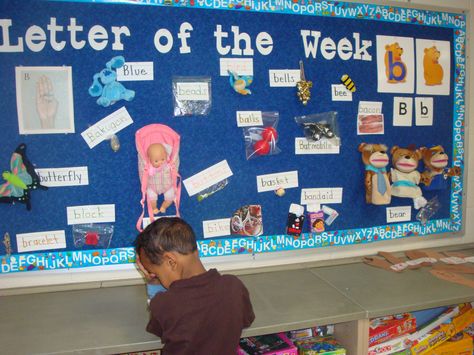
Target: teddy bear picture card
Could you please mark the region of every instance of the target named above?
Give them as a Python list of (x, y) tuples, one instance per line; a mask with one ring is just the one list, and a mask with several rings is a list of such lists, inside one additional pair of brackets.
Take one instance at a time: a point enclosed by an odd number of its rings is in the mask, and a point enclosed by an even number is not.
[(441, 95), (450, 95), (450, 90), (451, 53), (450, 43), (451, 42), (447, 41), (416, 39), (416, 94)]
[(377, 49), (377, 91), (387, 93), (414, 93), (415, 85), (415, 56), (414, 39), (408, 37), (390, 36), (376, 35)]

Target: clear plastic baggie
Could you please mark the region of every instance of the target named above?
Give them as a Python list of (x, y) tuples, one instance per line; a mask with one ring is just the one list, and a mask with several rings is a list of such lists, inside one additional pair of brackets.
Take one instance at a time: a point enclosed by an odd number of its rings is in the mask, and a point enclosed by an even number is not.
[(244, 127), (243, 130), (244, 135), (246, 156), (247, 160), (260, 156), (269, 155), (274, 155), (280, 153), (281, 151), (277, 145), (278, 141), (278, 134), (277, 129), (279, 117), (279, 112), (262, 112), (262, 125), (258, 126)]
[(183, 116), (204, 115), (208, 115), (210, 111), (212, 102), (211, 77), (189, 77), (175, 76), (172, 80), (173, 97), (174, 107), (173, 113), (175, 117)]
[(337, 116), (339, 112), (333, 111), (328, 112), (300, 116), (296, 116), (295, 120), (303, 129), (304, 134), (307, 139), (311, 141), (327, 140), (334, 146), (341, 146), (341, 141), (339, 133)]
[(98, 223), (88, 223), (86, 224), (79, 224), (73, 225), (72, 230), (73, 234), (74, 246), (77, 248), (81, 248), (97, 249), (95, 248), (105, 249), (109, 248), (113, 236), (114, 230), (114, 224)]

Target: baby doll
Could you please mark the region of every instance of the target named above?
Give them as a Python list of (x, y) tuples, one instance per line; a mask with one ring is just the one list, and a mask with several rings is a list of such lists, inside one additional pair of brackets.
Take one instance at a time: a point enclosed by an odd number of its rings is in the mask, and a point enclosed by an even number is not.
[[(170, 154), (170, 147), (160, 143), (154, 143), (149, 146), (147, 150), (147, 156), (151, 165), (148, 172), (149, 176), (148, 178), (147, 195), (152, 207), (153, 214), (165, 213), (167, 208), (173, 203), (175, 196), (173, 185), (170, 183), (166, 184), (163, 180), (170, 174), (170, 168), (166, 163)], [(164, 200), (158, 210), (157, 205), (158, 194), (164, 194)]]
[[(171, 128), (165, 125), (155, 123), (143, 127), (136, 131), (135, 139), (138, 155), (138, 166), (142, 196), (140, 202), (142, 206), (142, 212), (136, 223), (137, 230), (141, 232), (143, 228), (142, 226), (146, 208), (151, 222), (154, 222), (154, 215), (160, 212), (165, 213), (166, 209), (174, 203), (176, 210), (176, 215), (179, 216), (179, 209), (181, 190), (181, 178), (178, 171), (179, 165), (180, 136)], [(164, 200), (159, 208), (157, 205), (158, 195), (164, 194)]]

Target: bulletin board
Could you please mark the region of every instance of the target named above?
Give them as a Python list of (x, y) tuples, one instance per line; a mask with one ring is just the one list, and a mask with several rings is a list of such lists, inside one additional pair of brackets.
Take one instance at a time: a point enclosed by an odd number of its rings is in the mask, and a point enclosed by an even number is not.
[[(463, 14), (346, 2), (270, 0), (254, 1), (210, 0), (51, 1), (7, 0), (0, 3), (0, 64), (2, 115), (0, 156), (3, 169), (25, 180), (19, 156), (30, 161), (45, 189), (26, 183), (28, 194), (31, 210), (18, 198), (0, 205), (2, 242), (0, 246), (1, 274), (134, 263), (133, 242), (137, 234), (136, 224), (142, 210), (135, 131), (153, 123), (169, 126), (180, 136), (179, 168), (182, 184), (179, 213), (195, 230), (201, 257), (226, 256), (370, 243), (418, 236), (451, 235), (462, 233), (466, 56), (466, 19)], [(392, 147), (416, 149), (442, 146), (449, 160), (443, 172), (446, 188), (420, 191), (427, 202), (436, 197), (439, 204), (427, 221), (418, 220), (413, 198), (392, 196), (389, 203), (378, 205), (366, 202), (365, 167), (359, 147), (364, 143), (385, 146), (390, 159)], [(244, 133), (254, 118), (278, 115), (275, 135), (266, 140), (278, 154), (254, 154), (247, 160)], [(290, 204), (325, 206), (323, 230), (311, 231), (307, 216), (300, 235), (286, 234)], [(206, 82), (208, 110), (176, 117), (173, 86), (191, 79), (191, 86), (182, 85), (198, 96)], [(243, 206), (260, 205), (262, 226), (261, 235), (230, 234), (229, 229), (233, 214)], [(304, 129), (294, 118), (332, 112), (330, 128), (339, 140), (307, 140)], [(115, 102), (107, 97), (105, 85), (100, 95), (91, 96), (95, 73), (118, 66), (122, 55), (126, 65), (116, 87), (121, 97)], [(309, 101), (304, 105), (297, 96), (296, 81), (312, 81)], [(202, 191), (216, 175), (215, 192), (199, 201), (199, 192), (189, 192), (193, 180)], [(376, 112), (377, 129), (364, 131), (362, 114)], [(1, 202), (7, 202), (15, 182), (4, 176)], [(422, 174), (427, 168), (420, 157), (417, 171)], [(176, 215), (176, 205), (172, 204), (164, 215)], [(230, 85), (239, 79), (247, 84), (244, 88)], [(348, 90), (350, 80), (356, 85), (355, 93)], [(433, 67), (423, 67), (430, 57)], [(78, 244), (78, 236), (90, 238)], [(449, 176), (452, 167), (457, 167), (457, 173)], [(395, 166), (391, 159), (386, 172)], [(301, 77), (300, 61), (305, 73)]]

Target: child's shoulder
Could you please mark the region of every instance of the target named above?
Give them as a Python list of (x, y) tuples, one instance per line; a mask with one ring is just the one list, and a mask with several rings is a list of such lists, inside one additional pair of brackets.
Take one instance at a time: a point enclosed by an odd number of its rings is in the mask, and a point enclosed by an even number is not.
[(231, 287), (237, 287), (241, 288), (245, 287), (243, 283), (237, 276), (229, 274), (225, 274), (220, 277), (222, 283)]
[(230, 274), (221, 274), (221, 278), (224, 280), (231, 282), (240, 282), (240, 280), (237, 276)]

